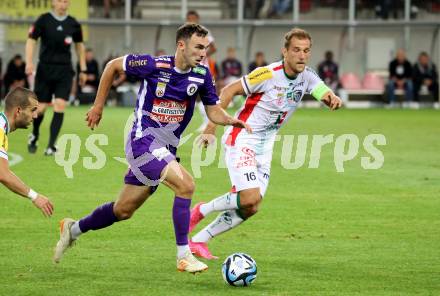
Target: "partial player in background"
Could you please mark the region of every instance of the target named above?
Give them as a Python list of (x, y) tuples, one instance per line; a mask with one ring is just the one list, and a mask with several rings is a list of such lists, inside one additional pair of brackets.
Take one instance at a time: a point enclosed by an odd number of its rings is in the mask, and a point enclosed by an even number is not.
[(21, 181), (9, 168), (8, 155), (8, 134), (18, 129), (26, 129), (37, 116), (37, 111), (38, 101), (34, 92), (22, 87), (16, 87), (5, 96), (5, 108), (4, 112), (0, 112), (0, 182), (10, 190), (24, 197), (29, 198), (36, 207), (40, 209), (45, 216), (51, 216), (53, 212), (53, 204), (44, 196), (37, 193)]
[(184, 167), (175, 160), (180, 137), (192, 118), (196, 97), (200, 96), (211, 121), (223, 125), (232, 125), (238, 128), (248, 127), (245, 123), (230, 116), (218, 105), (218, 98), (212, 78), (207, 68), (198, 64), (205, 57), (209, 43), (206, 29), (198, 24), (188, 23), (179, 28), (176, 33), (176, 52), (174, 56), (127, 55), (113, 60), (108, 63), (102, 75), (94, 105), (87, 114), (86, 120), (92, 129), (100, 123), (107, 95), (115, 76), (119, 71), (140, 79), (141, 84), (138, 94), (134, 124), (126, 145), (126, 158), (129, 164), (129, 169), (125, 177), (125, 184), (116, 202), (109, 202), (98, 207), (89, 215), (77, 221), (67, 218), (61, 221), (60, 237), (55, 250), (54, 262), (59, 262), (63, 254), (80, 235), (89, 231), (106, 228), (116, 222), (129, 219), (134, 213), (155, 191), (161, 182), (174, 192), (174, 201), (172, 213), (177, 249), (177, 270), (195, 273), (207, 269), (207, 265), (199, 261), (192, 255), (188, 245), (188, 235), (191, 199), (194, 191), (194, 180)]
[[(195, 255), (209, 259), (215, 258), (208, 249), (207, 242), (214, 237), (239, 225), (247, 219), (256, 214), (267, 188), (270, 176), (271, 161), (275, 139), (279, 129), (286, 123), (298, 106), (304, 94), (308, 93), (334, 110), (341, 108), (342, 102), (307, 64), (310, 58), (312, 42), (311, 36), (304, 30), (295, 28), (284, 35), (283, 60), (264, 67), (259, 67), (252, 72), (222, 89), (220, 96), (222, 106), (225, 110), (235, 95), (247, 95), (244, 105), (235, 116), (250, 125), (253, 130), (252, 134), (238, 128), (229, 128), (225, 133), (222, 139), (225, 149), (225, 159), (232, 185), (232, 190), (206, 203), (198, 203), (191, 212), (190, 231), (205, 217), (213, 212), (221, 212), (215, 220), (191, 238), (190, 247)], [(216, 125), (210, 122), (201, 139), (206, 146), (214, 138)]]
[[(209, 42), (209, 46), (207, 50), (206, 57), (199, 63), (204, 66), (211, 68), (210, 61), (211, 57), (217, 50), (215, 43), (215, 39), (209, 31), (207, 37)], [(208, 124), (209, 120), (202, 102), (200, 99), (197, 99), (196, 105), (202, 117), (203, 121), (201, 125), (197, 130), (198, 132), (202, 132)], [(200, 17), (197, 11), (193, 10), (187, 11), (186, 20), (189, 23), (194, 23), (199, 24), (200, 20)], [(215, 77), (214, 73), (210, 74)]]
[(36, 70), (35, 85), (35, 92), (40, 102), (38, 112), (38, 116), (34, 121), (33, 131), (29, 138), (28, 147), (29, 153), (35, 153), (37, 149), (37, 144), (40, 134), (39, 129), (44, 117), (45, 110), (49, 104), (53, 102), (54, 113), (50, 127), (50, 135), (48, 144), (44, 155), (53, 155), (56, 151), (55, 143), (62, 126), (64, 116), (64, 112), (68, 101), (74, 75), (71, 56), (71, 44), (74, 43), (80, 66), (79, 81), (80, 86), (84, 85), (87, 79), (86, 67), (85, 50), (81, 26), (75, 19), (67, 14), (67, 10), (70, 4), (69, 0), (52, 0), (53, 11), (41, 15), (31, 27), (29, 33), (29, 37), (26, 43), (26, 74), (31, 76), (34, 72), (33, 56), (35, 49), (37, 40), (41, 37), (41, 42), (39, 56), (39, 62)]

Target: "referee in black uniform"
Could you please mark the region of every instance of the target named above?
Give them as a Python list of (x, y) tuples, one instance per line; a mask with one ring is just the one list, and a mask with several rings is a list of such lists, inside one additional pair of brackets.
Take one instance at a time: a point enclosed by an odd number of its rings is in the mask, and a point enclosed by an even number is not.
[(35, 119), (33, 125), (33, 131), (29, 138), (28, 149), (29, 153), (35, 153), (37, 149), (37, 143), (39, 136), (39, 128), (44, 117), (45, 108), (53, 101), (54, 113), (50, 127), (50, 134), (48, 146), (45, 151), (45, 155), (53, 155), (56, 151), (55, 143), (63, 122), (64, 113), (70, 92), (74, 75), (71, 57), (71, 44), (75, 42), (75, 47), (80, 67), (79, 84), (83, 86), (87, 79), (85, 53), (81, 25), (72, 17), (67, 14), (67, 10), (69, 6), (69, 0), (52, 0), (52, 11), (41, 15), (36, 21), (30, 29), (28, 38), (25, 49), (26, 55), (26, 74), (30, 75), (34, 73), (33, 56), (38, 38), (41, 38), (41, 43), (39, 55), (39, 61), (36, 73), (34, 90), (39, 100), (38, 118)]

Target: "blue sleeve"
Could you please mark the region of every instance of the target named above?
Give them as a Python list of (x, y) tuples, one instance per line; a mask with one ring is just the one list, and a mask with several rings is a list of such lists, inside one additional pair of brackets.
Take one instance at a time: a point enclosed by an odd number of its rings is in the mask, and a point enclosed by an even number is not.
[(219, 103), (219, 98), (217, 95), (215, 85), (215, 81), (212, 77), (209, 71), (210, 70), (207, 70), (205, 76), (204, 83), (200, 90), (200, 97), (204, 105), (215, 105)]
[(126, 74), (137, 78), (142, 79), (152, 73), (155, 68), (155, 63), (153, 58), (149, 55), (140, 55), (130, 54), (125, 56), (124, 55), (123, 65), (123, 69)]

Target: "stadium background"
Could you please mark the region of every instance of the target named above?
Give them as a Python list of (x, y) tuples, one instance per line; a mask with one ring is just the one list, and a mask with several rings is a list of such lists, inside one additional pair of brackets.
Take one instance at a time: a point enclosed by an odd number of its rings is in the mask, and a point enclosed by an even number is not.
[[(210, 261), (208, 273), (195, 277), (175, 272), (174, 243), (171, 219), (172, 193), (163, 187), (129, 220), (102, 231), (85, 235), (58, 266), (51, 263), (52, 249), (57, 240), (58, 220), (66, 216), (77, 218), (88, 213), (99, 204), (114, 198), (121, 186), (126, 167), (112, 158), (123, 156), (123, 131), (126, 120), (132, 112), (132, 107), (107, 107), (101, 127), (94, 132), (108, 136), (108, 145), (99, 146), (106, 154), (105, 166), (95, 170), (83, 168), (84, 157), (96, 158), (85, 147), (85, 142), (92, 132), (83, 123), (88, 106), (71, 107), (68, 112), (61, 134), (77, 134), (81, 140), (80, 154), (73, 168), (74, 178), (67, 178), (62, 167), (41, 154), (28, 155), (26, 148), (27, 131), (18, 131), (10, 135), (10, 153), (22, 157), (11, 169), (37, 191), (45, 194), (55, 202), (55, 216), (45, 220), (29, 203), (1, 187), (0, 224), (0, 295), (228, 295), (232, 293), (240, 295), (437, 295), (440, 290), (440, 231), (440, 157), (440, 121), (437, 109), (429, 108), (417, 110), (376, 108), (330, 112), (324, 109), (301, 109), (281, 131), (281, 135), (302, 135), (355, 134), (361, 141), (369, 134), (384, 134), (388, 145), (380, 146), (385, 158), (384, 166), (377, 170), (363, 170), (359, 158), (368, 155), (362, 148), (354, 159), (346, 163), (344, 173), (337, 173), (333, 162), (334, 144), (323, 147), (319, 169), (306, 168), (311, 154), (309, 143), (305, 166), (295, 170), (286, 170), (281, 164), (282, 143), (276, 143), (269, 191), (259, 214), (235, 230), (219, 237), (210, 244), (213, 253), (220, 256), (220, 261)], [(369, 61), (382, 61), (383, 67), (371, 70), (384, 71), (394, 54), (379, 47), (373, 48), (373, 60), (368, 59), (368, 40), (372, 38), (391, 41), (395, 48), (407, 48), (409, 60), (414, 63), (419, 51), (428, 51), (436, 64), (440, 65), (438, 1), (398, 1), (397, 19), (390, 15), (388, 20), (376, 19), (373, 1), (292, 1), (292, 8), (275, 18), (262, 15), (257, 19), (247, 19), (249, 1), (137, 1), (132, 20), (127, 20), (124, 5), (113, 6), (108, 19), (101, 1), (72, 0), (72, 13), (87, 26), (87, 46), (93, 48), (100, 66), (108, 56), (132, 52), (152, 53), (161, 47), (173, 55), (175, 30), (187, 10), (196, 9), (215, 38), (218, 50), (215, 56), (219, 62), (225, 58), (227, 47), (236, 46), (239, 59), (245, 69), (256, 51), (264, 51), (268, 63), (278, 58), (283, 33), (295, 25), (310, 31), (314, 39), (311, 67), (316, 67), (326, 50), (333, 50), (341, 72), (352, 72), (361, 77), (369, 70)], [(33, 20), (20, 17), (35, 16), (48, 9), (48, 1), (1, 1), (0, 52), (4, 66), (17, 53), (24, 54), (24, 42), (28, 26)], [(255, 285), (248, 289), (232, 289), (223, 283), (220, 273), (221, 260), (235, 251), (246, 251), (257, 260), (259, 272)], [(224, 192), (229, 186), (227, 171), (217, 167), (218, 154), (214, 165), (202, 169), (202, 178), (196, 180), (195, 202), (209, 199)], [(201, 120), (197, 114), (185, 134), (192, 135), (189, 142), (181, 148), (182, 162), (187, 169), (191, 167), (192, 143)], [(418, 7), (418, 12), (413, 19), (409, 8), (405, 17), (405, 5)], [(18, 6), (33, 2), (37, 8)], [(237, 11), (243, 11), (243, 18), (237, 17)], [(41, 129), (47, 129), (49, 124), (45, 121)], [(365, 95), (362, 100), (376, 100)], [(40, 142), (47, 143), (44, 135)]]

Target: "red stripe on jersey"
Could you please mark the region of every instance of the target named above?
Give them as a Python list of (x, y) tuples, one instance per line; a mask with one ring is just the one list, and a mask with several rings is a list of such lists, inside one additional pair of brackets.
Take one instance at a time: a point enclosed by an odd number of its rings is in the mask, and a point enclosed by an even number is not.
[[(263, 93), (255, 93), (248, 97), (246, 101), (244, 109), (239, 113), (238, 119), (243, 121), (246, 122), (250, 116), (253, 111), (255, 107), (261, 99), (263, 95)], [(228, 137), (226, 141), (226, 145), (234, 146), (235, 144), (236, 139), (239, 133), (241, 132), (242, 128), (240, 128), (234, 127)]]
[(273, 71), (277, 71), (283, 69), (283, 64), (282, 64), (278, 66), (274, 68), (273, 67)]

